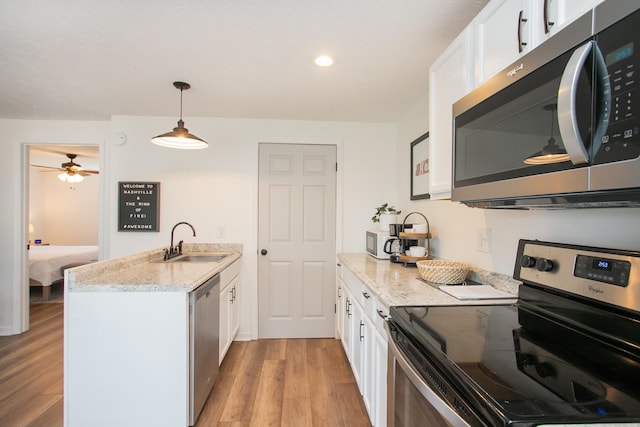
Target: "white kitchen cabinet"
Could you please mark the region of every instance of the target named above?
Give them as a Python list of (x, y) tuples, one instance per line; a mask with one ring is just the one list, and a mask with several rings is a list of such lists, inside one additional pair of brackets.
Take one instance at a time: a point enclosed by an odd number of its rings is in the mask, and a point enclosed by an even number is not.
[(374, 406), (376, 377), (375, 379), (376, 371), (375, 366), (376, 362), (375, 345), (375, 331), (373, 323), (368, 315), (363, 314), (361, 321), (361, 336), (360, 343), (363, 354), (361, 362), (362, 379), (361, 379), (363, 388), (362, 392), (364, 403), (373, 425), (375, 415)]
[(350, 361), (355, 379), (361, 394), (364, 394), (364, 365), (363, 332), (363, 311), (361, 306), (357, 301), (357, 296), (352, 294), (351, 317), (351, 357)]
[(238, 297), (240, 289), (240, 280), (239, 276), (240, 262), (236, 261), (221, 273), (220, 309), (219, 344), (219, 364), (221, 364), (231, 344), (237, 335), (239, 328), (239, 302)]
[(344, 286), (345, 287), (344, 283), (342, 279), (342, 266), (338, 261), (336, 269), (336, 291), (335, 298), (336, 326), (336, 330), (335, 334), (337, 338), (342, 340), (344, 323), (345, 311)]
[(492, 0), (478, 15), (470, 25), (474, 27), (475, 43), (475, 85), (479, 84), (510, 65), (520, 57), (535, 48), (592, 8), (604, 0)]
[(503, 69), (531, 49), (533, 44), (534, 26), (536, 9), (533, 0), (493, 0), (477, 15), (471, 25), (474, 29), (476, 43), (475, 48), (476, 65), (475, 70), (475, 80), (476, 84), (480, 83)]
[(441, 55), (430, 68), (429, 77), (429, 130), (430, 134), (429, 149), (429, 191), (431, 199), (446, 199), (451, 197), (452, 177), (452, 105), (471, 89), (473, 77), (472, 69), (473, 63), (471, 34), (471, 28), (467, 27)]
[(382, 426), (386, 425), (387, 407), (387, 377), (388, 355), (388, 344), (386, 332), (375, 329), (374, 352), (373, 352), (375, 359), (372, 368), (374, 370), (373, 375), (375, 383), (371, 385), (373, 388), (372, 405), (372, 424), (375, 426)]
[(387, 352), (386, 335), (384, 328), (384, 320), (378, 314), (378, 309), (383, 317), (389, 312), (364, 283), (359, 280), (348, 268), (343, 268), (343, 280), (340, 280), (338, 286), (342, 286), (345, 303), (345, 320), (342, 338), (351, 367), (361, 393), (372, 424), (377, 427), (386, 425)]
[(540, 18), (539, 34), (536, 38), (538, 44), (552, 36), (567, 25), (572, 22), (597, 5), (605, 0), (537, 0), (538, 4), (538, 9), (541, 13)]
[(341, 339), (345, 353), (350, 361), (352, 358), (352, 338), (353, 309), (353, 305), (351, 295), (347, 287), (343, 286), (342, 290), (343, 294), (344, 304), (344, 315), (343, 320), (342, 335)]

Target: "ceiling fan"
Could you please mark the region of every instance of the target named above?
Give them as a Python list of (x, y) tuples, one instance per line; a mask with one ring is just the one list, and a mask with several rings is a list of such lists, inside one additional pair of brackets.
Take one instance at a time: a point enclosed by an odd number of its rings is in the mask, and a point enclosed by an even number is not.
[(75, 154), (66, 154), (66, 155), (70, 161), (62, 163), (60, 168), (40, 165), (33, 165), (31, 166), (48, 169), (52, 171), (57, 171), (61, 172), (58, 176), (59, 179), (64, 182), (78, 182), (82, 181), (84, 176), (88, 176), (94, 174), (99, 174), (98, 170), (83, 169), (80, 164), (74, 162), (74, 159), (78, 156)]

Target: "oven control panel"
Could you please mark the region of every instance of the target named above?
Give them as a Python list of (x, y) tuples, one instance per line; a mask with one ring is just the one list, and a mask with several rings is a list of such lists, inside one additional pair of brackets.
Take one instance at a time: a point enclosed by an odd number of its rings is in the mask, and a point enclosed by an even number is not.
[(626, 287), (629, 281), (629, 276), (631, 269), (631, 262), (624, 260), (614, 259), (603, 257), (597, 257), (586, 255), (577, 255), (574, 270), (574, 276), (594, 280), (605, 283), (610, 283), (614, 285)]
[(599, 248), (531, 240), (520, 240), (514, 273), (514, 278), (527, 284), (540, 285), (568, 292), (636, 311), (640, 311), (640, 252)]

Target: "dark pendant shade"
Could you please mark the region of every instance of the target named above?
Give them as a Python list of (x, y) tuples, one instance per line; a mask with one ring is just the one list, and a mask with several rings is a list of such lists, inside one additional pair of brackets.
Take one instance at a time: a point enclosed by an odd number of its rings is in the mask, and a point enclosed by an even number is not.
[(182, 119), (182, 91), (190, 88), (189, 83), (179, 82), (174, 82), (173, 85), (180, 90), (180, 118), (177, 123), (177, 127), (173, 128), (173, 131), (156, 136), (151, 139), (151, 142), (157, 145), (170, 148), (187, 149), (200, 149), (208, 147), (208, 143), (205, 141), (194, 135), (189, 133), (187, 128), (184, 127), (184, 123)]

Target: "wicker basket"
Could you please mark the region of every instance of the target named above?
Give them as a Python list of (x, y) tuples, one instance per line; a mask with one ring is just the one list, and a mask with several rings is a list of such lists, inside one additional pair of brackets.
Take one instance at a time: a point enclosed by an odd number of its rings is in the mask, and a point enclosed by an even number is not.
[(442, 284), (455, 284), (462, 283), (465, 279), (470, 268), (467, 264), (457, 262), (442, 260), (423, 260), (415, 262), (420, 275), (425, 281)]

